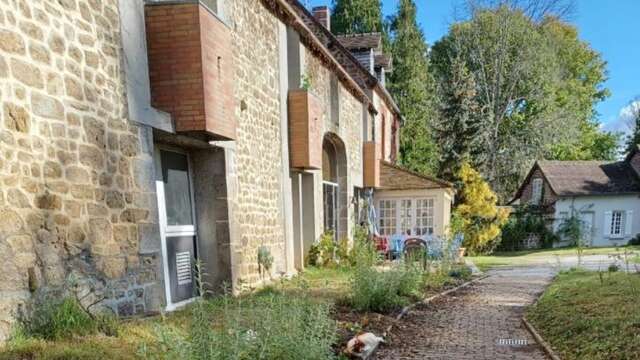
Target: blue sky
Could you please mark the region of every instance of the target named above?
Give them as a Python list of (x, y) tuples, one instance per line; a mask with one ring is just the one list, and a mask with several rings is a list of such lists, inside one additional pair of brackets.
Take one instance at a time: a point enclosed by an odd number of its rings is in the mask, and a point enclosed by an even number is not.
[[(611, 97), (598, 105), (599, 119), (607, 130), (625, 131), (628, 115), (630, 111), (629, 102), (640, 95), (640, 46), (638, 18), (640, 11), (640, 0), (576, 0), (577, 10), (570, 20), (578, 27), (581, 39), (591, 44), (592, 48), (600, 52), (608, 64), (609, 79), (605, 85), (611, 92)], [(464, 0), (417, 0), (419, 23), (425, 33), (428, 43), (432, 44), (445, 34), (454, 17), (454, 9), (462, 4)], [(398, 0), (382, 0), (385, 15), (393, 13), (397, 6)], [(331, 0), (307, 0), (306, 3), (311, 6), (322, 5), (331, 5)], [(635, 106), (640, 106), (640, 102)]]

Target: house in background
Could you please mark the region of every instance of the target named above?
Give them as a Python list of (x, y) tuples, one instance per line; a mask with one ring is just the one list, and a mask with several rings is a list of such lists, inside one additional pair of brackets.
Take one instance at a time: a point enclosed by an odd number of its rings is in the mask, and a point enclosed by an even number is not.
[[(637, 148), (622, 161), (612, 162), (586, 161), (539, 161), (535, 163), (517, 192), (512, 203), (535, 206), (543, 213), (553, 231), (557, 231), (564, 220), (575, 214), (581, 221), (587, 246), (601, 247), (625, 245), (640, 232), (640, 154)], [(564, 240), (554, 246), (565, 246), (571, 245)]]

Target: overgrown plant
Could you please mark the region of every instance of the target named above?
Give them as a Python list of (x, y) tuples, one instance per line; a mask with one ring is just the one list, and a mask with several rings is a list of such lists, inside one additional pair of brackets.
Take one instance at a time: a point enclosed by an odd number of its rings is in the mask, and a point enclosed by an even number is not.
[(267, 246), (260, 246), (258, 250), (258, 255), (257, 253), (258, 260), (259, 272), (263, 278), (265, 273), (271, 276), (271, 271), (274, 259), (274, 258)]
[(572, 246), (575, 246), (578, 259), (578, 265), (580, 267), (585, 246), (587, 245), (587, 241), (586, 237), (590, 234), (587, 233), (586, 225), (579, 217), (578, 212), (572, 205), (570, 216), (561, 221), (557, 231), (558, 234), (561, 238), (570, 242)]
[(498, 250), (507, 251), (512, 251), (521, 250), (523, 242), (531, 235), (538, 237), (542, 248), (548, 248), (552, 246), (555, 241), (557, 241), (557, 237), (546, 225), (542, 213), (537, 209), (528, 205), (517, 206), (510, 215), (506, 224), (502, 227), (500, 244), (498, 246)]

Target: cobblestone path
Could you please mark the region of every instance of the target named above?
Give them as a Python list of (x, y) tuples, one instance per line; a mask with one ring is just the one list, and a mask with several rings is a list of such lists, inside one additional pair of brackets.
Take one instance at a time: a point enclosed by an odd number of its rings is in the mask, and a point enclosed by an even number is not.
[(521, 320), (525, 307), (534, 302), (554, 275), (552, 269), (544, 267), (503, 269), (488, 272), (491, 276), (455, 293), (440, 299), (429, 305), (422, 305), (413, 310), (395, 326), (384, 345), (376, 352), (375, 359), (493, 359), (547, 359), (546, 355), (523, 325)]

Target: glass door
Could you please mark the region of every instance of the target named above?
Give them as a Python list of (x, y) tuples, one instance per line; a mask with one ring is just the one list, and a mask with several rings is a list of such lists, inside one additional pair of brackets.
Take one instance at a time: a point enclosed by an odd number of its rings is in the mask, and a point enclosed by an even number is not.
[(167, 308), (171, 309), (197, 296), (197, 289), (195, 281), (195, 270), (194, 266), (197, 258), (196, 226), (194, 212), (193, 192), (190, 172), (188, 155), (179, 151), (156, 149), (156, 165), (160, 170), (156, 179), (158, 198), (159, 216), (162, 240), (162, 249), (165, 272), (165, 287), (167, 298)]

